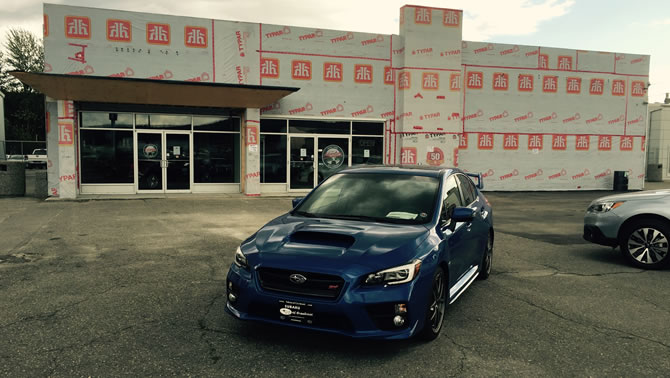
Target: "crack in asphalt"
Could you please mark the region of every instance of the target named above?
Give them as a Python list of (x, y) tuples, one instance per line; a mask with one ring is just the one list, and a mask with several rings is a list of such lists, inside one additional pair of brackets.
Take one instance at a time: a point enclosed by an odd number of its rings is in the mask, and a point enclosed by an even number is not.
[[(646, 273), (648, 271), (642, 270), (638, 271), (616, 272), (597, 273), (591, 274), (587, 274), (570, 272), (566, 272), (558, 270), (548, 274), (539, 277), (545, 277), (566, 276), (589, 277), (601, 277), (613, 275), (617, 275), (636, 274)], [(516, 275), (525, 273), (533, 270), (526, 270), (524, 271), (495, 271), (491, 274), (496, 275)], [(551, 268), (552, 270), (555, 268)]]
[(467, 359), (466, 349), (470, 349), (456, 342), (454, 338), (450, 337), (449, 334), (445, 334), (446, 339), (447, 339), (457, 348), (461, 355), (459, 362), (459, 370), (447, 376), (453, 377), (457, 377), (462, 376), (465, 370), (465, 362)]
[(647, 341), (664, 347), (670, 349), (670, 345), (658, 340), (653, 339), (626, 331), (610, 327), (600, 326), (593, 324), (589, 324), (567, 317), (547, 308), (541, 306), (531, 301), (506, 293), (502, 289), (501, 294), (516, 300), (527, 304), (532, 307), (536, 308), (552, 315), (560, 319), (576, 324), (593, 329), (595, 331), (604, 335), (613, 336), (608, 331), (618, 333), (624, 335), (622, 338), (631, 339), (638, 339)]
[(0, 329), (7, 328), (17, 324), (25, 322), (42, 321), (46, 322), (55, 317), (59, 313), (65, 310), (70, 309), (80, 304), (88, 301), (94, 298), (105, 294), (119, 287), (125, 286), (117, 282), (112, 286), (100, 292), (86, 297), (79, 301), (73, 302), (49, 312), (36, 315), (32, 315), (24, 317), (13, 322), (2, 325), (0, 325)]
[(54, 215), (49, 218), (44, 220), (38, 227), (36, 227), (34, 232), (29, 233), (27, 237), (20, 241), (7, 252), (8, 255), (11, 255), (20, 250), (31, 242), (36, 235), (44, 234), (39, 230), (42, 230), (54, 219), (61, 215), (64, 210), (62, 209), (58, 211)]
[(217, 364), (221, 359), (223, 357), (217, 354), (216, 345), (212, 341), (208, 340), (206, 336), (208, 332), (220, 333), (224, 333), (219, 330), (208, 328), (206, 320), (214, 305), (217, 300), (224, 297), (225, 293), (218, 293), (211, 300), (206, 307), (206, 310), (203, 316), (198, 320), (198, 324), (201, 332), (201, 340), (205, 342), (208, 346), (208, 353), (213, 365)]

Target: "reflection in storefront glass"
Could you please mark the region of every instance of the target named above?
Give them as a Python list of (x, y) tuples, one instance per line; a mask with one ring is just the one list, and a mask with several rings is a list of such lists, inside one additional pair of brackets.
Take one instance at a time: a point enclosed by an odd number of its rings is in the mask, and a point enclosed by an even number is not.
[(261, 134), (260, 141), (260, 159), (261, 157), (260, 167), (261, 183), (286, 183), (286, 160), (287, 156), (286, 145), (286, 135), (266, 134)]
[(141, 129), (161, 129), (184, 130), (191, 130), (191, 116), (181, 115), (155, 114), (136, 114), (136, 128)]
[(368, 164), (377, 165), (383, 164), (383, 138), (379, 137), (352, 137), (352, 165)]
[(128, 113), (117, 113), (95, 112), (81, 112), (81, 128), (133, 128), (132, 118), (132, 114)]
[(133, 183), (133, 131), (102, 130), (81, 130), (81, 182), (87, 184), (102, 184)]
[(240, 152), (240, 133), (212, 133), (196, 132), (193, 139), (194, 153), (194, 183), (240, 183), (240, 164), (239, 160)]

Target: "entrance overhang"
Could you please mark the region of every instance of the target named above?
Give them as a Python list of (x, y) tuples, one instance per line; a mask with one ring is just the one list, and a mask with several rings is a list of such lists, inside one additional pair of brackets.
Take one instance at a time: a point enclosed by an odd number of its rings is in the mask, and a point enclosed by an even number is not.
[(11, 74), (25, 84), (53, 99), (64, 100), (109, 103), (159, 105), (203, 107), (247, 108), (261, 108), (274, 103), (286, 96), (300, 89), (295, 87), (268, 86), (180, 81), (109, 77), (68, 75), (60, 74), (32, 73), (12, 70)]

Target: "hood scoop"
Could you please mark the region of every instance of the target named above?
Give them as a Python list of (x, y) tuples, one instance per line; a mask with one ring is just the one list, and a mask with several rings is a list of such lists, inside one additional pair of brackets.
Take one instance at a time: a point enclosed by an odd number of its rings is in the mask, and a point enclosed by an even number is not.
[(288, 241), (292, 243), (325, 246), (329, 246), (347, 249), (355, 243), (355, 238), (349, 235), (323, 232), (299, 231), (294, 233), (290, 236)]

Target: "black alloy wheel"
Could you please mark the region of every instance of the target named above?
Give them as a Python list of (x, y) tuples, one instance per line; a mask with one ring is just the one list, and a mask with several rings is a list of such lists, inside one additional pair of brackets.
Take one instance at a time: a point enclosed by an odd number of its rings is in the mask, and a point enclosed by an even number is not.
[(420, 334), (420, 337), (425, 340), (433, 340), (438, 337), (443, 325), (446, 307), (447, 306), (446, 291), (446, 275), (444, 271), (441, 267), (438, 267), (433, 277), (429, 298), (424, 327)]
[(633, 265), (639, 268), (646, 269), (661, 269), (670, 265), (670, 224), (664, 221), (650, 218), (645, 218), (634, 222), (628, 225), (622, 231), (619, 239), (622, 255)]
[(490, 232), (486, 244), (486, 249), (483, 256), (479, 274), (478, 279), (482, 280), (486, 280), (490, 276), (492, 265), (493, 243), (493, 238)]

